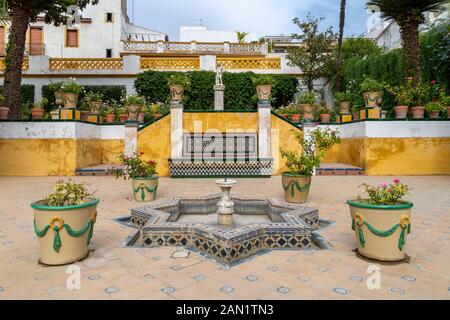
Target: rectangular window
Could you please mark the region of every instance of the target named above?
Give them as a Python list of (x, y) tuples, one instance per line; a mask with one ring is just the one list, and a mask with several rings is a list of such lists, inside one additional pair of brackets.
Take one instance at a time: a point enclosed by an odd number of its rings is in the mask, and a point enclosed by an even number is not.
[(4, 56), (5, 55), (6, 41), (5, 42), (6, 37), (5, 28), (4, 26), (0, 26), (0, 56)]
[(106, 58), (112, 58), (112, 49), (106, 49)]
[(32, 55), (39, 55), (43, 54), (43, 28), (31, 27), (29, 33), (30, 31), (29, 38), (29, 54)]
[(109, 12), (107, 13), (106, 14), (106, 22), (108, 22), (112, 23), (113, 21), (113, 17), (114, 17), (113, 13)]
[(78, 30), (74, 29), (67, 29), (66, 32), (66, 47), (78, 47)]

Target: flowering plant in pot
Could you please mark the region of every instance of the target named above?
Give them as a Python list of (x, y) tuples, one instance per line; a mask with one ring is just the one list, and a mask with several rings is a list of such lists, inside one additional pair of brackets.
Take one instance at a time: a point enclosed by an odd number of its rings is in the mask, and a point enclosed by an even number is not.
[(288, 117), (289, 119), (289, 108), (285, 106), (282, 106), (274, 111), (280, 116), (287, 119)]
[(336, 101), (339, 105), (340, 110), (339, 111), (340, 114), (350, 114), (350, 109), (352, 101), (352, 95), (351, 93), (343, 92), (337, 92), (335, 95), (335, 99)]
[(111, 105), (109, 105), (102, 108), (100, 112), (101, 115), (104, 116), (105, 123), (114, 123), (116, 118), (116, 108)]
[(300, 122), (301, 118), (301, 111), (298, 105), (296, 104), (290, 104), (286, 109), (286, 111), (290, 118), (292, 122)]
[(256, 88), (258, 99), (260, 101), (265, 101), (270, 100), (270, 96), (272, 91), (273, 86), (276, 82), (274, 78), (270, 75), (266, 74), (261, 74), (263, 75), (256, 75), (252, 77), (252, 80), (253, 84)]
[(366, 108), (379, 108), (382, 102), (384, 86), (379, 82), (375, 80), (370, 78), (366, 78), (360, 85), (360, 89), (363, 94), (364, 99)]
[(298, 97), (297, 102), (300, 106), (301, 109), (303, 113), (303, 118), (306, 120), (313, 120), (314, 118), (315, 105), (317, 98), (315, 93), (313, 92), (307, 92), (302, 94)]
[(5, 107), (4, 100), (5, 102), (5, 98), (3, 94), (0, 94), (0, 120), (6, 120), (8, 118), (9, 108), (7, 107)]
[(137, 121), (139, 116), (140, 110), (144, 108), (146, 104), (146, 99), (143, 97), (135, 95), (130, 95), (123, 99), (122, 103), (126, 108), (128, 112), (128, 120), (133, 121)]
[(45, 98), (43, 98), (39, 103), (34, 105), (32, 110), (31, 111), (31, 115), (33, 120), (39, 120), (43, 119), (45, 108), (48, 104), (49, 103), (47, 99)]
[(91, 108), (89, 104), (85, 101), (83, 101), (80, 106), (79, 108), (80, 112), (80, 120), (83, 121), (87, 121), (89, 120), (89, 116), (91, 112)]
[(116, 115), (119, 120), (121, 123), (125, 123), (126, 122), (128, 118), (127, 109), (125, 107), (121, 106), (115, 109), (117, 114)]
[(88, 192), (86, 187), (83, 183), (79, 184), (60, 180), (54, 185), (54, 192), (47, 196), (45, 199), (32, 203), (31, 206), (34, 210), (34, 228), (40, 244), (40, 262), (49, 265), (58, 265), (69, 264), (80, 260), (84, 258), (88, 255), (88, 246), (93, 235), (94, 226), (97, 216), (97, 205), (100, 200)]
[(426, 104), (425, 108), (427, 112), (429, 115), (430, 119), (439, 119), (440, 117), (440, 113), (446, 110), (446, 107), (439, 101), (434, 101)]
[(393, 95), (397, 104), (394, 108), (396, 115), (396, 119), (406, 119), (408, 114), (409, 106), (412, 102), (413, 98), (412, 93), (412, 87), (409, 80), (406, 85), (394, 86), (386, 86), (386, 90)]
[(102, 104), (103, 95), (98, 92), (90, 91), (86, 93), (85, 98), (86, 103), (90, 106), (90, 113), (94, 115), (95, 115), (99, 114), (103, 103)]
[(346, 202), (349, 206), (352, 220), (352, 228), (355, 232), (356, 239), (358, 244), (358, 251), (362, 256), (373, 259), (384, 261), (397, 261), (405, 259), (406, 234), (410, 233), (410, 223), (412, 203), (401, 199), (408, 194), (409, 187), (397, 179), (391, 184), (385, 182), (378, 186), (371, 186), (367, 184), (361, 185), (367, 194), (364, 198), (360, 196)]
[(71, 79), (70, 81), (66, 82), (65, 81), (61, 87), (61, 89), (63, 93), (64, 107), (67, 108), (76, 108), (77, 106), (78, 100), (78, 96), (82, 93), (83, 89), (83, 86), (75, 81), (75, 79)]
[(168, 83), (171, 93), (172, 101), (175, 102), (181, 102), (183, 99), (183, 97), (185, 90), (189, 88), (190, 84), (190, 80), (187, 74), (181, 72), (177, 72), (177, 73), (173, 75), (169, 78)]
[[(127, 156), (122, 154), (118, 157), (124, 167), (121, 169), (110, 169), (109, 172), (115, 174), (117, 178), (123, 177), (125, 180), (130, 179), (132, 180), (133, 193), (137, 202), (150, 202), (155, 200), (158, 186), (159, 178), (156, 171), (157, 163), (153, 160), (144, 161), (138, 156)], [(143, 152), (139, 155), (142, 156)]]
[(326, 103), (321, 103), (316, 111), (320, 118), (321, 123), (329, 123), (331, 119), (332, 115), (332, 114)]
[(411, 102), (413, 106), (411, 109), (412, 113), (414, 119), (420, 119), (424, 118), (425, 110), (425, 104), (429, 101), (430, 95), (430, 86), (424, 84), (420, 84), (411, 89), (411, 96), (412, 100)]
[(62, 87), (63, 87), (63, 82), (59, 81), (59, 82), (50, 83), (48, 87), (49, 90), (52, 91), (55, 97), (55, 102), (58, 107), (61, 107), (64, 103)]
[(285, 194), (285, 201), (292, 203), (303, 203), (307, 201), (313, 175), (315, 168), (319, 167), (326, 152), (341, 141), (339, 133), (330, 129), (317, 129), (312, 131), (310, 137), (305, 137), (304, 132), (300, 131), (294, 132), (295, 138), (301, 147), (301, 152), (294, 150), (281, 150), (282, 158), (286, 160), (286, 166), (290, 171), (282, 174), (282, 183)]

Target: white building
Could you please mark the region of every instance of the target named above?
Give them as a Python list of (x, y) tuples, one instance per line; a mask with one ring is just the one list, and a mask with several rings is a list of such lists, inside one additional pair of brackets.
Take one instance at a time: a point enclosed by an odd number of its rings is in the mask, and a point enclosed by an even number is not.
[[(226, 31), (212, 30), (208, 30), (206, 26), (180, 26), (180, 42), (189, 42), (193, 41), (206, 42), (228, 42), (232, 43), (235, 42), (239, 42), (235, 31)], [(245, 41), (248, 42), (253, 42), (258, 41), (256, 34), (251, 33), (246, 36)]]
[[(31, 24), (27, 34), (27, 41), (26, 50), (29, 55), (46, 55), (50, 57), (69, 58), (81, 57), (86, 58), (110, 58), (119, 57), (123, 49), (123, 40), (150, 41), (167, 40), (167, 35), (163, 33), (137, 26), (131, 23), (127, 14), (127, 4), (126, 0), (100, 0), (98, 4), (94, 6), (88, 6), (81, 13), (80, 23), (69, 27), (64, 25), (58, 26), (51, 24), (45, 24), (43, 17), (39, 17), (36, 23)], [(7, 41), (9, 23), (7, 22), (0, 26), (0, 39), (5, 42), (0, 43), (0, 47), (4, 48)]]

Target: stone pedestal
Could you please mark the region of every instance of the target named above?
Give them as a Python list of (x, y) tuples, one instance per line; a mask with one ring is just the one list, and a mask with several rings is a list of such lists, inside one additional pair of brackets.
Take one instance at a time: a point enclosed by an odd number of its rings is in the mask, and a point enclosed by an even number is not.
[(260, 158), (271, 158), (271, 106), (270, 101), (263, 100), (258, 102), (258, 117), (259, 121), (258, 130), (258, 140), (259, 154), (258, 154)]
[(215, 183), (220, 187), (222, 191), (222, 195), (220, 200), (217, 205), (218, 207), (218, 224), (225, 226), (232, 226), (233, 224), (234, 204), (231, 198), (230, 193), (232, 187), (237, 184), (237, 181), (224, 179), (225, 180), (219, 180)]
[(219, 111), (223, 111), (224, 109), (224, 96), (225, 86), (223, 85), (215, 85), (214, 88), (214, 110)]
[(128, 121), (125, 125), (125, 156), (132, 157), (136, 156), (137, 155), (138, 141), (137, 134), (138, 136), (138, 125), (137, 121)]
[(177, 102), (173, 101), (171, 104), (171, 159), (182, 158), (183, 148), (183, 112), (184, 106), (182, 102)]

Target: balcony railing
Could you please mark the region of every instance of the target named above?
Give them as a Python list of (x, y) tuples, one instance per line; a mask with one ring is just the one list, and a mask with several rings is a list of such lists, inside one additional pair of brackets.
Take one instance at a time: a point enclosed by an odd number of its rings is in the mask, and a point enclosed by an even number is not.
[(81, 58), (51, 58), (49, 61), (51, 71), (52, 70), (119, 70), (123, 69), (123, 60), (120, 58), (96, 58), (98, 59), (90, 58), (85, 59)]
[(133, 41), (125, 40), (124, 43), (124, 51), (131, 53), (169, 53), (192, 54), (214, 54), (249, 55), (264, 55), (268, 53), (268, 45), (265, 43), (231, 43), (225, 42), (221, 43), (209, 42), (175, 42), (153, 41)]
[(199, 57), (192, 58), (188, 57), (178, 58), (167, 58), (151, 57), (149, 58), (141, 58), (140, 63), (141, 69), (162, 70), (196, 70), (200, 69), (200, 61)]
[(221, 66), (225, 69), (238, 70), (255, 70), (264, 69), (273, 70), (277, 70), (281, 69), (281, 62), (280, 58), (255, 58), (253, 57), (249, 58), (219, 57), (218, 56), (216, 64)]
[[(29, 68), (29, 59), (27, 58), (25, 58), (23, 62), (23, 64), (22, 69), (24, 70), (28, 70)], [(0, 58), (0, 70), (2, 70), (2, 71), (6, 69), (5, 63), (5, 59), (4, 58)]]

